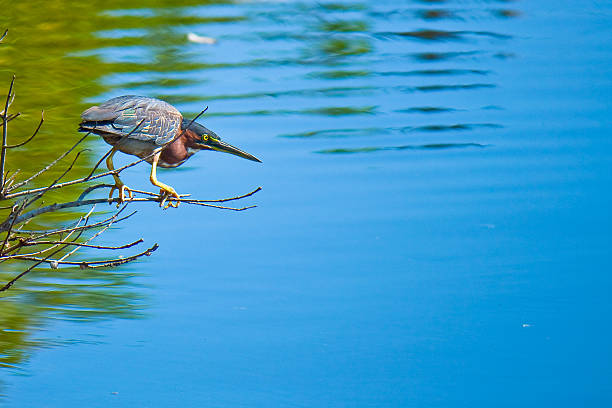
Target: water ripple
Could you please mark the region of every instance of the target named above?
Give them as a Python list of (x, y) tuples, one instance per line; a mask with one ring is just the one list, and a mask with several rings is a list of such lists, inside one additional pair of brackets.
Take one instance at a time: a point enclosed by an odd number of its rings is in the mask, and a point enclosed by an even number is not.
[(325, 154), (345, 154), (368, 153), (387, 151), (420, 150), (433, 150), (452, 149), (475, 148), (483, 148), (488, 146), (478, 143), (437, 143), (433, 144), (413, 145), (390, 146), (374, 147), (348, 148), (343, 148), (327, 149), (316, 151), (316, 153)]
[(449, 31), (443, 30), (424, 29), (420, 30), (403, 32), (379, 32), (374, 35), (385, 38), (390, 37), (402, 37), (419, 40), (430, 41), (465, 40), (469, 37), (486, 37), (498, 39), (508, 39), (512, 38), (511, 36), (488, 31)]

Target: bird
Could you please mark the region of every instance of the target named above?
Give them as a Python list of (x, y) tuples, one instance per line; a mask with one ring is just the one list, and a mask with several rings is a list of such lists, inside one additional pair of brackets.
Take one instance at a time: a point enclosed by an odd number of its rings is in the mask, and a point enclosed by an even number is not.
[[(170, 206), (177, 208), (180, 196), (173, 187), (158, 181), (156, 171), (157, 167), (171, 168), (178, 167), (200, 150), (212, 150), (232, 154), (256, 162), (262, 162), (258, 158), (223, 141), (216, 133), (197, 122), (185, 119), (175, 107), (160, 99), (145, 96), (125, 95), (114, 98), (85, 110), (81, 115), (80, 132), (90, 132), (101, 136), (112, 148), (108, 154), (106, 161), (109, 171), (114, 171), (113, 156), (118, 151), (144, 159), (151, 164), (150, 182), (160, 188), (160, 205), (167, 199)], [(115, 183), (109, 194), (109, 201), (113, 196), (114, 190), (118, 190), (118, 203), (126, 202), (126, 195), (133, 199), (133, 192), (122, 182), (117, 174), (112, 174)]]

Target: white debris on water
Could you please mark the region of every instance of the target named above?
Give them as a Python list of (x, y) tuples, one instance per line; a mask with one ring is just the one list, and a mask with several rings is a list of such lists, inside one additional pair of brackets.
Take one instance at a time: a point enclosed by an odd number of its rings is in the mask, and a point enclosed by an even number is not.
[(188, 33), (187, 35), (187, 39), (191, 42), (202, 44), (207, 44), (211, 45), (216, 43), (217, 41), (215, 38), (203, 36), (198, 35), (194, 33)]

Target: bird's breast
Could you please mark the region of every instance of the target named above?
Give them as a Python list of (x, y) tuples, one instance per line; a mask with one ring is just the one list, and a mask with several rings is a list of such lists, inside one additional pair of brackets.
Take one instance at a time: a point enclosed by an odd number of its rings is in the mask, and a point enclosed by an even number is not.
[(110, 144), (114, 146), (120, 151), (127, 154), (134, 155), (140, 158), (144, 158), (152, 154), (156, 148), (159, 148), (155, 144), (142, 141), (136, 139), (126, 138), (121, 139), (112, 141), (115, 143), (111, 143), (105, 136), (105, 141)]

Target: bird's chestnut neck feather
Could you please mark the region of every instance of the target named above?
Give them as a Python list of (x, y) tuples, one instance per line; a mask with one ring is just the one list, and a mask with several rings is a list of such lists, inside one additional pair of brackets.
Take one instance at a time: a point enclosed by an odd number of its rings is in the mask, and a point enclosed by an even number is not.
[(160, 156), (159, 165), (163, 167), (177, 167), (202, 148), (196, 144), (196, 141), (200, 140), (200, 136), (190, 129), (186, 129), (183, 133), (181, 130), (182, 135), (164, 148)]

